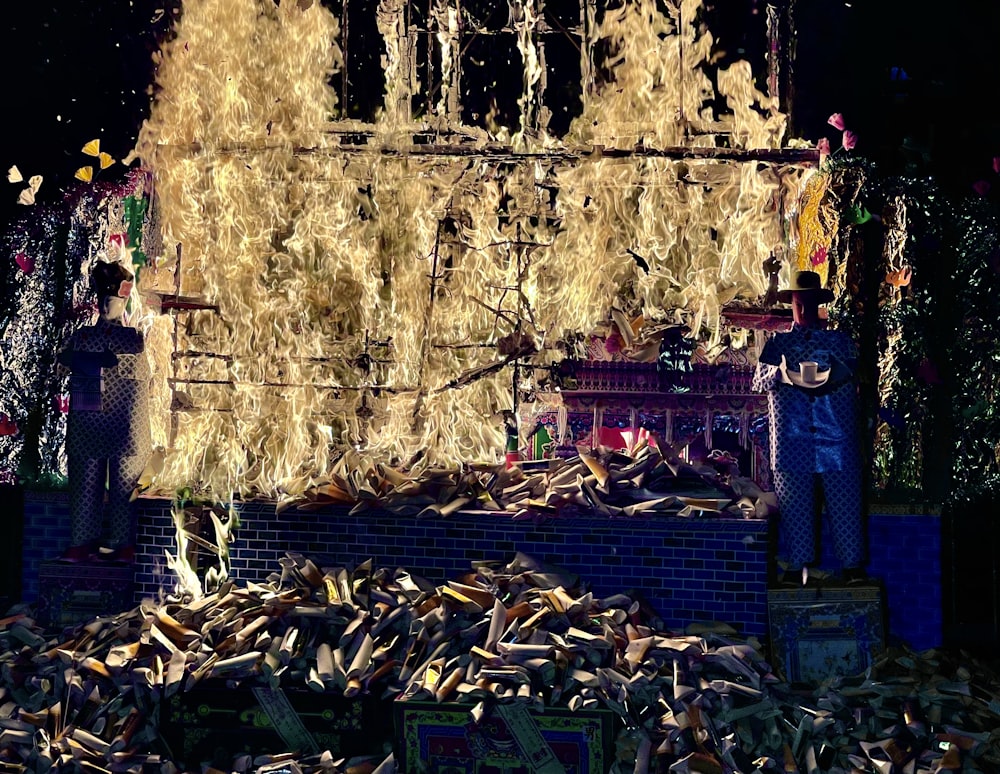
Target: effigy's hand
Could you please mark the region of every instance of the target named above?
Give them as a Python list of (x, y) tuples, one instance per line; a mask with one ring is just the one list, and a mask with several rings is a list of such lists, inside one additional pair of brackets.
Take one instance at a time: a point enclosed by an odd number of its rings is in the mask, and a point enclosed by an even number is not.
[(794, 384), (788, 375), (788, 364), (785, 355), (782, 355), (780, 364), (778, 367), (779, 374), (782, 382), (789, 385)]

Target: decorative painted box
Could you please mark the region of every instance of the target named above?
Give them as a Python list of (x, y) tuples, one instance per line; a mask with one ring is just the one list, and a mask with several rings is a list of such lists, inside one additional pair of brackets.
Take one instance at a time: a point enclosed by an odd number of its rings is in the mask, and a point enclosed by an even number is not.
[(39, 591), (35, 614), (40, 625), (47, 628), (60, 628), (88, 621), (103, 615), (111, 615), (131, 610), (136, 604), (134, 586), (134, 567), (128, 563), (105, 561), (69, 562), (62, 560), (46, 560), (39, 563)]
[(443, 703), (397, 699), (394, 703), (395, 727), (395, 757), (401, 771), (425, 774), (574, 774), (605, 774), (614, 762), (616, 737), (621, 721), (611, 710), (578, 710), (548, 708), (538, 713), (523, 703), (496, 704), (477, 721), (473, 717), (471, 704)]
[(768, 590), (768, 610), (770, 641), (770, 664), (791, 683), (818, 683), (832, 676), (849, 676), (861, 673), (884, 651), (886, 626), (882, 587), (876, 585), (804, 588), (777, 588)]
[(182, 762), (191, 771), (208, 764), (228, 771), (234, 757), (245, 752), (254, 756), (292, 752), (308, 755), (329, 751), (335, 758), (386, 754), (392, 744), (392, 703), (367, 694), (348, 699), (338, 693), (312, 691), (298, 688), (280, 689), (249, 681), (233, 689), (220, 679), (201, 682), (190, 691), (178, 693), (166, 700), (161, 710), (159, 732), (173, 761)]

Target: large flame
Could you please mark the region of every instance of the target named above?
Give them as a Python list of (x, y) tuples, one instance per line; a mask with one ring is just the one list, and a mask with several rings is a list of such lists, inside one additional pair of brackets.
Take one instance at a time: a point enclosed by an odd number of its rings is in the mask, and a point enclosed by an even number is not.
[[(156, 485), (167, 492), (183, 484), (224, 497), (301, 492), (321, 479), (335, 457), (348, 448), (404, 466), (497, 459), (503, 448), (502, 411), (512, 407), (511, 371), (497, 345), (513, 336), (534, 342), (539, 365), (561, 358), (560, 338), (599, 326), (615, 302), (654, 321), (684, 315), (703, 339), (718, 342), (720, 305), (733, 297), (756, 298), (767, 286), (761, 263), (788, 238), (789, 213), (808, 165), (668, 152), (664, 149), (781, 149), (786, 126), (775, 97), (758, 92), (748, 63), (736, 62), (711, 80), (712, 35), (700, 25), (698, 0), (626, 2), (596, 19), (588, 3), (581, 28), (582, 107), (562, 139), (547, 132), (540, 3), (512, 3), (512, 25), (524, 66), (518, 128), (459, 125), (461, 16), (447, 4), (435, 5), (435, 43), (444, 78), (434, 115), (410, 116), (411, 93), (417, 89), (405, 4), (386, 0), (378, 7), (377, 26), (384, 39), (384, 107), (375, 122), (331, 121), (339, 106), (330, 79), (343, 62), (337, 17), (319, 3), (234, 0), (186, 0), (174, 36), (159, 55), (156, 98), (139, 138), (138, 155), (153, 174), (165, 245), (178, 245), (142, 276), (145, 292), (196, 298), (208, 308), (147, 316), (148, 341), (158, 366), (156, 438), (168, 451)], [(707, 105), (721, 95), (730, 109), (718, 116)], [(645, 257), (649, 272), (638, 266), (630, 251)]]

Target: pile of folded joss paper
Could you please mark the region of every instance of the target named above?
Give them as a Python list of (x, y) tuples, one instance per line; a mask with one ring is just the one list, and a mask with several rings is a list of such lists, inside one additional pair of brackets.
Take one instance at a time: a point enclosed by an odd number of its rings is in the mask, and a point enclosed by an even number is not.
[(277, 504), (278, 513), (292, 507), (302, 510), (321, 509), (334, 505), (350, 506), (353, 513), (376, 509), (418, 517), (447, 516), (461, 510), (483, 510), (508, 513), (514, 519), (543, 518), (585, 512), (612, 518), (633, 518), (659, 514), (682, 517), (717, 514), (748, 518), (764, 518), (777, 510), (774, 494), (763, 490), (751, 479), (740, 475), (734, 458), (722, 453), (702, 464), (684, 462), (678, 451), (644, 434), (628, 452), (599, 447), (593, 449), (578, 447), (574, 456), (512, 464), (469, 464), (454, 468), (422, 468), (419, 473), (406, 473), (381, 463), (373, 463), (352, 452), (341, 456), (328, 477), (299, 495), (286, 497)]
[(158, 728), (163, 703), (196, 687), (296, 689), (345, 699), (371, 697), (388, 702), (418, 699), (468, 707), (471, 722), (478, 722), (499, 704), (519, 703), (533, 711), (602, 709), (621, 719), (614, 772), (875, 772), (879, 774), (1000, 771), (1000, 680), (988, 666), (967, 655), (893, 648), (862, 674), (808, 686), (788, 684), (765, 660), (760, 643), (723, 625), (703, 624), (669, 632), (643, 601), (624, 594), (595, 598), (580, 578), (518, 553), (509, 564), (477, 564), (462, 576), (436, 585), (401, 568), (323, 567), (304, 555), (288, 553), (265, 583), (240, 586), (229, 580), (199, 599), (164, 599), (49, 634), (35, 625), (28, 608), (14, 608), (0, 623), (0, 769), (22, 771), (215, 772), (396, 772), (396, 762), (389, 752), (338, 760), (329, 751), (256, 754), (251, 747), (225, 762), (173, 761)]

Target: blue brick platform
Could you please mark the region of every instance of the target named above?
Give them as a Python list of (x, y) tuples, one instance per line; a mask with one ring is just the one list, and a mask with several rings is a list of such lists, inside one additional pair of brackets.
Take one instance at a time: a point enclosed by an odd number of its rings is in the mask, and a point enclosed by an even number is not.
[[(453, 578), (480, 561), (509, 562), (518, 551), (578, 574), (597, 596), (636, 591), (657, 611), (667, 627), (681, 629), (693, 622), (714, 621), (730, 624), (743, 636), (767, 637), (768, 521), (713, 518), (658, 518), (620, 520), (592, 517), (530, 521), (484, 512), (465, 512), (445, 518), (421, 519), (376, 511), (351, 516), (343, 507), (316, 512), (291, 509), (276, 515), (273, 502), (257, 501), (239, 504), (241, 527), (232, 546), (232, 574), (238, 582), (261, 582), (278, 568), (278, 561), (288, 550), (318, 557), (328, 566), (353, 566), (371, 557), (374, 567), (402, 567), (437, 584)], [(873, 511), (869, 516), (870, 574), (883, 582), (889, 614), (889, 636), (918, 650), (942, 644), (941, 550), (939, 515)], [(23, 600), (33, 603), (39, 595), (38, 572), (41, 560), (56, 556), (69, 542), (68, 497), (60, 492), (26, 492), (24, 508)], [(173, 589), (174, 579), (166, 564), (165, 552), (177, 553), (169, 500), (141, 497), (137, 502), (139, 545), (136, 558), (135, 595), (154, 598)]]

